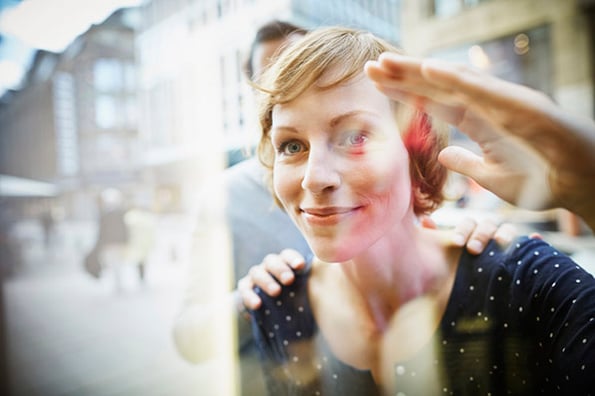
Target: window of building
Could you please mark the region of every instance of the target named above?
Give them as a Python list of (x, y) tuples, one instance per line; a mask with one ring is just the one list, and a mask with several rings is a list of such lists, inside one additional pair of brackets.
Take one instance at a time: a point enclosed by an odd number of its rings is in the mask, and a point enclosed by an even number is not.
[(57, 72), (53, 80), (54, 86), (54, 114), (56, 135), (57, 170), (62, 175), (75, 175), (79, 170), (78, 145), (75, 105), (75, 83), (72, 75), (64, 72)]
[[(548, 24), (525, 31), (518, 32), (514, 34), (483, 42), (471, 43), (431, 53), (432, 57), (449, 61), (464, 63), (482, 70), (498, 77), (515, 83), (522, 84), (541, 91), (549, 95), (553, 94), (553, 66), (551, 48), (550, 28)], [(455, 138), (465, 139), (464, 135), (456, 134)]]
[(433, 0), (432, 6), (431, 15), (438, 17), (448, 17), (453, 16), (459, 13), (468, 8), (474, 7), (479, 4), (491, 0)]
[(126, 98), (124, 105), (125, 107), (124, 111), (125, 119), (125, 127), (132, 129), (138, 126), (138, 113), (137, 102), (136, 97), (130, 96)]
[(354, 0), (350, 1), (338, 0), (319, 1), (315, 0), (301, 0), (291, 2), (292, 12), (296, 18), (306, 20), (313, 26), (338, 24), (367, 30), (397, 44), (400, 40), (400, 18), (401, 0)]
[(124, 75), (121, 62), (117, 59), (101, 58), (95, 62), (93, 72), (95, 89), (102, 92), (116, 92), (122, 90), (124, 83), (123, 79)]
[(230, 12), (231, 4), (230, 0), (218, 0), (217, 3), (217, 17), (220, 19), (229, 14)]
[(137, 71), (135, 66), (132, 62), (127, 62), (124, 66), (124, 73), (125, 87), (126, 91), (131, 92), (135, 92), (137, 85)]
[(106, 95), (100, 95), (96, 98), (95, 107), (95, 115), (96, 123), (99, 128), (107, 129), (112, 128), (116, 126), (116, 119), (117, 105), (115, 100), (112, 96)]

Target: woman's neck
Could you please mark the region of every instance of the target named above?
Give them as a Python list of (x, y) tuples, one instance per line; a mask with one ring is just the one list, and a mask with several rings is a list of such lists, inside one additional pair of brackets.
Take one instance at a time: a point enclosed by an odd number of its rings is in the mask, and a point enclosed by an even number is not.
[(396, 311), (405, 304), (416, 298), (436, 293), (445, 278), (450, 272), (443, 248), (430, 230), (423, 229), (414, 223), (413, 217), (394, 226), (390, 232), (364, 252), (348, 262), (341, 264), (347, 278), (352, 284), (361, 297), (368, 309), (371, 318), (379, 329), (385, 328)]

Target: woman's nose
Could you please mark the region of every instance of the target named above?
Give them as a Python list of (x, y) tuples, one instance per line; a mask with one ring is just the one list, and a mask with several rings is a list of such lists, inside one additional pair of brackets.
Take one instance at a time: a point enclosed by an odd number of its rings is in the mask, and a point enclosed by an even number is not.
[(320, 193), (326, 190), (336, 189), (340, 184), (340, 176), (336, 169), (334, 159), (332, 153), (327, 149), (317, 149), (311, 148), (310, 151), (306, 168), (301, 184), (302, 188), (316, 194)]

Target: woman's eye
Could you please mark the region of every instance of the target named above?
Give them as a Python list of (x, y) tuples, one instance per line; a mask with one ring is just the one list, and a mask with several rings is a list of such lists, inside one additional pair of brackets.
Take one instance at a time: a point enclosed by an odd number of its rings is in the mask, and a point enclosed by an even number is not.
[(278, 150), (281, 153), (287, 155), (291, 155), (296, 154), (302, 151), (302, 144), (296, 141), (292, 141), (281, 144)]
[(348, 146), (360, 146), (366, 143), (368, 139), (368, 138), (365, 133), (359, 132), (355, 132), (347, 135), (345, 141)]

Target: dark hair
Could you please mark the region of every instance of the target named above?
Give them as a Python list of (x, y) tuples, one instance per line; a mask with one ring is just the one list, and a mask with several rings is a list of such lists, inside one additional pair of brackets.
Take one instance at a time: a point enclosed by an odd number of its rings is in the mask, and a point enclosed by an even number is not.
[(254, 53), (257, 46), (263, 43), (277, 40), (285, 38), (294, 33), (306, 34), (307, 30), (291, 23), (277, 20), (273, 20), (261, 26), (258, 30), (252, 42), (247, 60), (245, 61), (244, 68), (245, 75), (250, 81), (254, 77), (253, 62)]

